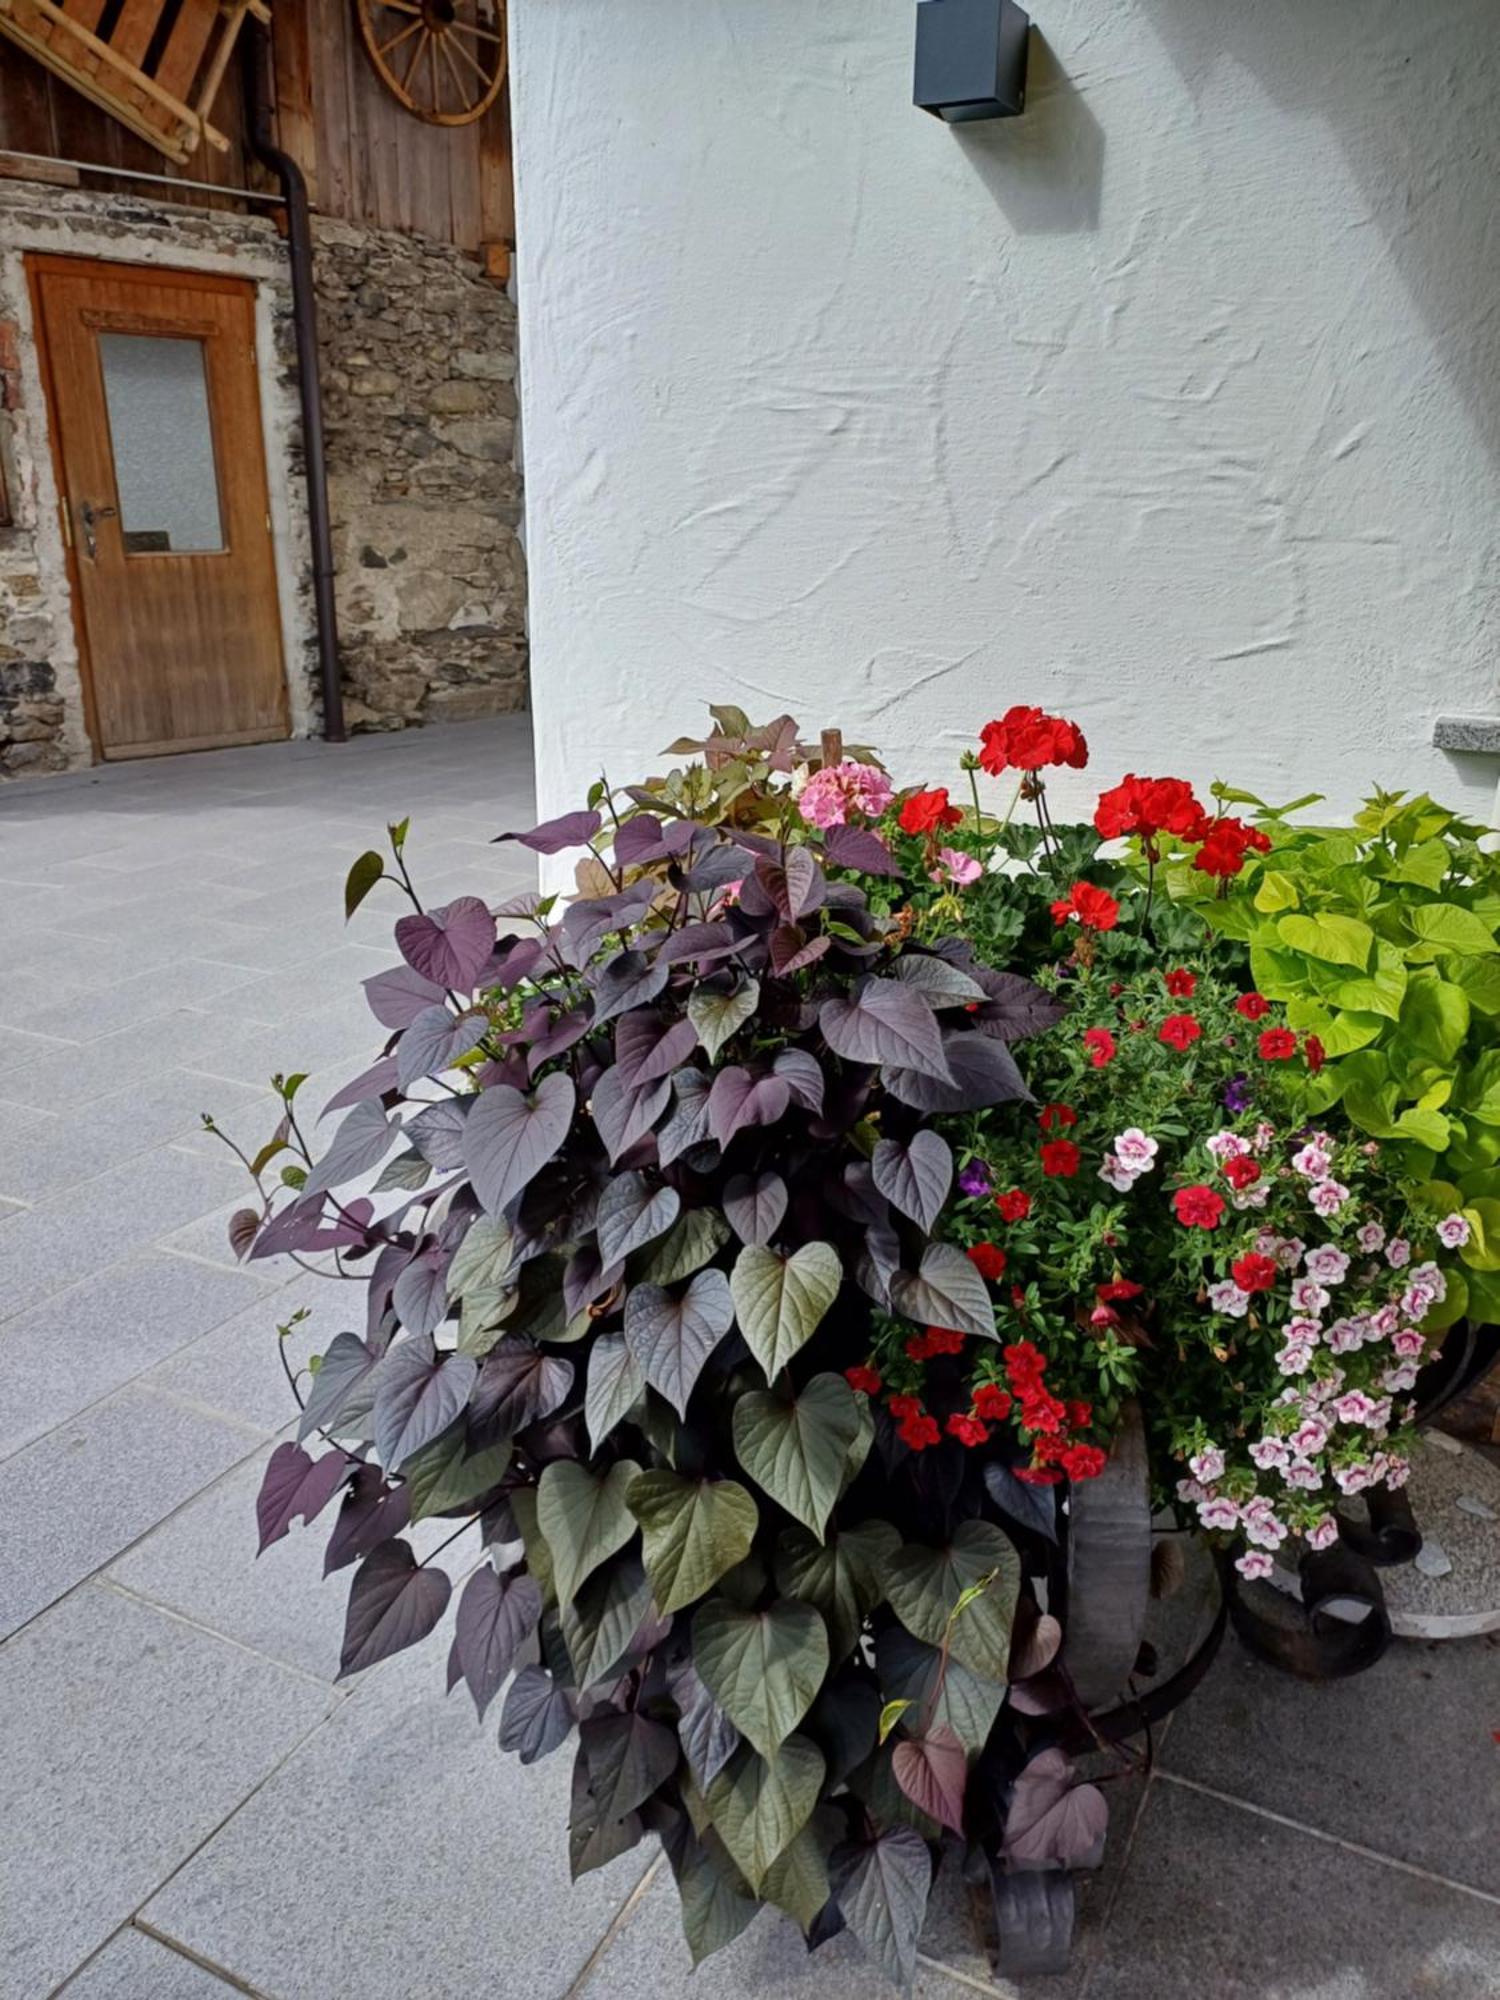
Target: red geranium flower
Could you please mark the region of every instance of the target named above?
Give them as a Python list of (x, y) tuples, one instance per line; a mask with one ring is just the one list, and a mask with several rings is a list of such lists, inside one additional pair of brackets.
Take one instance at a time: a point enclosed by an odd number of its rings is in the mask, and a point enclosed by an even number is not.
[(1270, 1061), (1288, 1060), (1296, 1053), (1297, 1036), (1287, 1028), (1273, 1028), (1262, 1032), (1257, 1043), (1258, 1053), (1263, 1060)]
[(1185, 1051), (1202, 1033), (1201, 1026), (1194, 1017), (1188, 1014), (1176, 1014), (1166, 1018), (1159, 1031), (1158, 1040), (1180, 1051)]
[(1079, 1442), (1063, 1453), (1061, 1461), (1062, 1467), (1070, 1479), (1076, 1481), (1088, 1479), (1099, 1476), (1105, 1468), (1106, 1454), (1099, 1446)]
[(1019, 1481), (1025, 1484), (1041, 1486), (1050, 1486), (1060, 1484), (1063, 1475), (1059, 1470), (1042, 1466), (1031, 1465), (1012, 1468), (1013, 1476)]
[(910, 1418), (921, 1414), (922, 1408), (920, 1397), (908, 1394), (889, 1396), (887, 1406), (892, 1416), (903, 1422)]
[(918, 1452), (940, 1442), (941, 1434), (937, 1421), (929, 1415), (911, 1416), (898, 1426), (898, 1436), (911, 1450)]
[(1141, 778), (1131, 774), (1115, 787), (1101, 795), (1094, 816), (1095, 829), (1106, 839), (1136, 834), (1149, 844), (1158, 833), (1169, 833), (1185, 841), (1199, 838), (1208, 819), (1187, 782), (1182, 780)]
[(1228, 1158), (1223, 1164), (1224, 1175), (1235, 1189), (1243, 1189), (1254, 1185), (1261, 1178), (1262, 1169), (1259, 1163), (1248, 1155), (1239, 1155)]
[(1226, 816), (1209, 823), (1196, 838), (1201, 838), (1202, 843), (1193, 863), (1195, 869), (1211, 876), (1225, 878), (1238, 874), (1243, 867), (1247, 851), (1268, 852), (1272, 843), (1264, 833), (1239, 819)]
[(960, 810), (951, 806), (947, 788), (937, 788), (932, 790), (917, 792), (905, 801), (901, 808), (899, 822), (903, 831), (912, 834), (922, 834), (952, 827), (961, 822), (962, 814)]
[(1236, 1284), (1246, 1293), (1257, 1293), (1271, 1290), (1276, 1280), (1278, 1266), (1273, 1258), (1257, 1253), (1250, 1253), (1235, 1261), (1231, 1267), (1231, 1273)]
[(1251, 992), (1237, 997), (1234, 1003), (1236, 1011), (1245, 1019), (1253, 1022), (1263, 1018), (1270, 1010), (1270, 1001), (1258, 992)]
[(1309, 1071), (1314, 1074), (1320, 1071), (1326, 1060), (1326, 1050), (1318, 1035), (1310, 1033), (1304, 1037), (1303, 1050)]
[(1045, 715), (1039, 707), (1013, 706), (1003, 717), (985, 724), (981, 732), (982, 747), (978, 759), (985, 770), (996, 776), (1009, 768), (1031, 772), (1049, 765), (1067, 765), (1080, 770), (1087, 764), (1087, 741), (1074, 723)]
[(1178, 1221), (1185, 1227), (1216, 1228), (1224, 1213), (1226, 1205), (1222, 1197), (1213, 1189), (1203, 1184), (1193, 1184), (1177, 1190), (1172, 1198)]
[(1046, 1133), (1058, 1128), (1067, 1129), (1077, 1125), (1078, 1115), (1072, 1107), (1061, 1103), (1047, 1103), (1039, 1115), (1040, 1128)]
[(1024, 1190), (1016, 1188), (996, 1196), (995, 1206), (1004, 1220), (1010, 1222), (1022, 1221), (1030, 1215), (1032, 1205), (1031, 1198)]
[(1086, 1401), (1071, 1401), (1068, 1406), (1069, 1423), (1077, 1430), (1086, 1427), (1092, 1422), (1092, 1405)]
[(1108, 892), (1087, 882), (1079, 882), (1072, 886), (1067, 897), (1053, 902), (1050, 907), (1055, 923), (1059, 925), (1075, 919), (1083, 928), (1106, 932), (1116, 926), (1119, 915), (1119, 904)]
[(1071, 1140), (1059, 1139), (1045, 1142), (1040, 1149), (1040, 1158), (1044, 1173), (1050, 1177), (1072, 1177), (1077, 1174), (1081, 1158), (1079, 1149)]
[(845, 1370), (845, 1378), (853, 1389), (871, 1396), (877, 1395), (883, 1386), (882, 1378), (875, 1369), (867, 1364), (861, 1364)]
[(1096, 1026), (1086, 1031), (1082, 1039), (1083, 1045), (1089, 1052), (1093, 1068), (1103, 1068), (1114, 1058), (1117, 1048), (1115, 1038), (1109, 1030)]
[(949, 1434), (955, 1437), (966, 1447), (973, 1447), (983, 1444), (988, 1440), (989, 1432), (986, 1424), (974, 1416), (954, 1413), (948, 1419), (946, 1428)]
[(1167, 993), (1175, 997), (1190, 997), (1194, 994), (1197, 982), (1196, 975), (1184, 968), (1178, 968), (1164, 974), (1164, 986)]
[(985, 1241), (970, 1247), (966, 1254), (981, 1276), (988, 1281), (996, 1281), (1002, 1276), (1007, 1264), (1007, 1254), (995, 1244)]
[(976, 1387), (973, 1396), (973, 1407), (976, 1414), (983, 1419), (994, 1422), (1003, 1421), (1010, 1413), (1012, 1405), (1012, 1395), (995, 1383), (984, 1383)]
[(1046, 1367), (1046, 1358), (1031, 1341), (1023, 1341), (1003, 1348), (1003, 1359), (1007, 1373), (1013, 1386), (1019, 1390), (1028, 1385), (1038, 1382)]

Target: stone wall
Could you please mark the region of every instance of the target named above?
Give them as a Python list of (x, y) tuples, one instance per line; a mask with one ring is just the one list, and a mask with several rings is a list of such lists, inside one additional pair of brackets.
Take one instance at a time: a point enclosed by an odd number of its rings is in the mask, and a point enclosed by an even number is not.
[[(514, 461), (516, 322), (511, 300), (465, 255), (428, 240), (319, 221), (316, 242), (328, 460), (347, 718), (354, 729), (383, 729), (520, 709), (526, 702), (525, 571), (518, 538), (520, 484)], [(23, 261), (30, 250), (233, 273), (255, 281), (263, 414), (293, 733), (316, 734), (321, 723), (289, 277), (284, 246), (270, 217), (237, 215), (0, 179), (0, 750), (0, 778), (73, 768), (92, 761), (44, 397)]]
[(427, 239), (321, 221), (316, 233), (326, 441), (348, 720), (357, 728), (381, 728), (512, 711), (526, 705), (525, 570), (520, 544), (521, 486), (515, 463), (515, 309), (503, 290), (462, 253)]

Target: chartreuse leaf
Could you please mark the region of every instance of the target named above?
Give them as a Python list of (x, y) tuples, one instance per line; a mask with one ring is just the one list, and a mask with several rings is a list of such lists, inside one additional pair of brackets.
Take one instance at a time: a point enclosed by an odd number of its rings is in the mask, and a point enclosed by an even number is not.
[(713, 1824), (730, 1855), (753, 1890), (759, 1894), (774, 1863), (783, 1854), (814, 1812), (826, 1769), (822, 1755), (806, 1737), (793, 1734), (769, 1758), (744, 1745), (708, 1788), (705, 1799)]
[(690, 1480), (670, 1472), (652, 1471), (636, 1476), (627, 1493), (628, 1506), (643, 1528), (645, 1564), (657, 1606), (665, 1614), (682, 1608), (701, 1596), (749, 1553), (759, 1519), (757, 1505), (748, 1490), (733, 1481)]
[(833, 1531), (823, 1543), (804, 1527), (789, 1528), (779, 1537), (774, 1570), (780, 1590), (817, 1607), (827, 1623), (832, 1657), (842, 1660), (853, 1651), (864, 1619), (884, 1597), (883, 1569), (900, 1547), (900, 1536), (888, 1522), (872, 1520)]
[(1275, 928), (1284, 945), (1308, 956), (1364, 972), (1372, 961), (1375, 935), (1370, 927), (1357, 919), (1330, 912), (1287, 914), (1278, 919)]
[(1476, 1197), (1464, 1205), (1461, 1212), (1470, 1224), (1471, 1235), (1460, 1251), (1461, 1261), (1478, 1273), (1500, 1271), (1500, 1201), (1492, 1197)]
[(1327, 1057), (1336, 1058), (1367, 1046), (1385, 1032), (1385, 1023), (1381, 1016), (1348, 1011), (1335, 1012), (1311, 997), (1300, 996), (1287, 1003), (1287, 1024), (1299, 1032), (1316, 1034), (1322, 1043)]
[(1296, 909), (1300, 901), (1300, 894), (1294, 881), (1286, 873), (1266, 868), (1261, 874), (1253, 900), (1256, 908), (1264, 913), (1273, 914)]
[(377, 851), (369, 850), (359, 856), (349, 870), (345, 886), (344, 898), (346, 921), (352, 916), (383, 876), (384, 868), (383, 858)]
[(1395, 1020), (1399, 1018), (1408, 978), (1405, 962), (1396, 947), (1383, 938), (1378, 938), (1373, 968), (1367, 973), (1359, 973), (1315, 959), (1308, 961), (1306, 969), (1312, 988), (1322, 998), (1342, 1008)]
[(774, 1391), (750, 1391), (738, 1398), (731, 1423), (738, 1462), (767, 1494), (820, 1538), (840, 1489), (845, 1463), (861, 1432), (861, 1414), (853, 1391), (842, 1376), (823, 1372), (790, 1397)]
[(1481, 958), (1447, 955), (1439, 958), (1437, 962), (1445, 978), (1462, 988), (1469, 1000), (1472, 1008), (1488, 1016), (1500, 1015), (1500, 955)]
[(886, 1571), (886, 1591), (899, 1619), (913, 1637), (940, 1648), (946, 1644), (953, 1657), (975, 1672), (1002, 1683), (1006, 1679), (1012, 1618), (1019, 1591), (1020, 1567), (1015, 1548), (997, 1527), (977, 1520), (960, 1523), (949, 1543), (939, 1549), (916, 1543), (905, 1543)]
[(551, 1552), (556, 1585), (560, 1599), (571, 1599), (586, 1579), (636, 1535), (637, 1523), (626, 1502), (626, 1493), (641, 1469), (634, 1461), (621, 1460), (597, 1478), (578, 1461), (558, 1460), (545, 1467), (538, 1484), (537, 1521)]
[(1424, 973), (1410, 981), (1400, 1012), (1395, 1045), (1408, 1060), (1415, 1058), (1449, 1070), (1455, 1062), (1468, 1032), (1471, 1015), (1469, 999), (1461, 988), (1447, 981)]
[(1484, 1125), (1500, 1125), (1500, 1050), (1487, 1050), (1478, 1057), (1460, 1083), (1458, 1097), (1464, 1113)]
[(747, 1244), (737, 1257), (730, 1280), (735, 1311), (745, 1338), (768, 1380), (772, 1380), (810, 1338), (835, 1300), (843, 1273), (838, 1251), (829, 1243), (817, 1241), (804, 1245), (788, 1258), (766, 1246)]
[(1433, 957), (1442, 952), (1482, 957), (1495, 953), (1497, 948), (1492, 927), (1473, 911), (1452, 903), (1414, 904), (1403, 908), (1402, 917), (1417, 944), (1412, 956)]
[(829, 1665), (828, 1637), (822, 1619), (814, 1607), (783, 1597), (761, 1610), (744, 1610), (721, 1598), (713, 1598), (700, 1607), (693, 1620), (693, 1658), (701, 1680), (741, 1732), (764, 1755), (770, 1756), (803, 1720), (821, 1686)]
[(906, 1712), (914, 1705), (911, 1699), (898, 1698), (885, 1703), (880, 1713), (877, 1735), (878, 1743), (884, 1745)]

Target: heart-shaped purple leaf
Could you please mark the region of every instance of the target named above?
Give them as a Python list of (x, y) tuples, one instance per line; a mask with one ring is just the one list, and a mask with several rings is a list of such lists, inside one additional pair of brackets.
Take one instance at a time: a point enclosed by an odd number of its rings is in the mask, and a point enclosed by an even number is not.
[(546, 1355), (529, 1340), (508, 1335), (485, 1358), (472, 1399), (471, 1423), (491, 1441), (510, 1436), (558, 1410), (566, 1400), (573, 1385), (574, 1371), (570, 1361)]
[(765, 1245), (771, 1242), (787, 1212), (788, 1196), (785, 1182), (777, 1172), (767, 1170), (754, 1177), (739, 1175), (732, 1177), (726, 1185), (723, 1198), (724, 1213), (743, 1243)]
[(409, 966), (393, 967), (362, 982), (371, 1011), (382, 1025), (394, 1030), (404, 1029), (426, 1008), (443, 999), (443, 988)]
[(732, 1065), (716, 1074), (710, 1093), (708, 1110), (710, 1131), (720, 1147), (727, 1146), (736, 1133), (753, 1126), (771, 1126), (778, 1122), (788, 1108), (792, 1096), (786, 1079), (774, 1075), (754, 1076), (741, 1066)]
[(846, 1060), (912, 1070), (942, 1082), (952, 1081), (937, 1020), (929, 1004), (916, 989), (893, 980), (868, 979), (851, 997), (834, 996), (822, 1003), (818, 1021), (830, 1048)]
[(1003, 1859), (1013, 1868), (1047, 1867), (1062, 1868), (1095, 1866), (1101, 1857), (1108, 1824), (1108, 1806), (1102, 1792), (1092, 1784), (1076, 1784), (1074, 1769), (1060, 1748), (1050, 1747), (1035, 1755), (1016, 1778), (1004, 1832)]
[(965, 968), (988, 997), (971, 1018), (980, 1033), (1007, 1042), (1023, 1039), (1051, 1028), (1064, 1018), (1068, 1010), (1064, 1001), (1024, 977), (975, 964)]
[(675, 1187), (655, 1186), (642, 1174), (633, 1172), (616, 1176), (604, 1187), (598, 1202), (596, 1225), (599, 1254), (606, 1266), (620, 1263), (635, 1250), (665, 1233), (677, 1216), (681, 1199)]
[(542, 823), (527, 832), (508, 832), (496, 837), (496, 844), (515, 841), (534, 852), (551, 856), (573, 847), (587, 845), (600, 830), (602, 819), (598, 810), (572, 812)]
[(595, 983), (595, 1027), (600, 1026), (618, 1014), (647, 1005), (661, 994), (669, 981), (670, 971), (666, 965), (649, 959), (640, 951), (628, 950), (622, 952), (601, 971)]
[(616, 1162), (650, 1131), (666, 1107), (673, 1090), (673, 1081), (669, 1077), (638, 1088), (625, 1078), (616, 1063), (594, 1085), (589, 1108), (611, 1163)]
[(398, 1059), (394, 1053), (380, 1059), (345, 1085), (327, 1101), (319, 1115), (319, 1122), (333, 1112), (377, 1098), (398, 1087)]
[(528, 1573), (499, 1578), (486, 1563), (472, 1574), (461, 1596), (456, 1616), (454, 1648), (457, 1664), (473, 1698), (480, 1720), (510, 1671), (518, 1648), (538, 1625), (542, 1611), (541, 1589)]
[(615, 1037), (616, 1061), (627, 1081), (637, 1087), (657, 1081), (671, 1074), (690, 1056), (697, 1045), (697, 1034), (691, 1022), (683, 1018), (669, 1024), (652, 1010), (641, 1010), (621, 1016), (616, 1022)]
[(444, 989), (471, 990), (492, 957), (496, 942), (496, 923), (486, 904), (477, 897), (463, 897), (427, 912), (409, 914), (396, 922), (395, 940), (409, 966)]
[(867, 829), (844, 825), (830, 828), (825, 836), (824, 847), (825, 856), (830, 863), (856, 872), (878, 876), (892, 876), (900, 872), (889, 847), (879, 835)]
[(393, 1347), (381, 1361), (376, 1378), (373, 1417), (375, 1447), (387, 1471), (394, 1471), (454, 1422), (467, 1405), (479, 1370), (473, 1357), (460, 1354), (436, 1355), (430, 1336), (406, 1340)]
[(690, 1395), (707, 1360), (733, 1324), (733, 1307), (727, 1276), (715, 1267), (698, 1272), (679, 1298), (659, 1285), (636, 1285), (627, 1297), (624, 1322), (625, 1340), (647, 1382), (669, 1401), (684, 1419)]
[(420, 1336), (433, 1333), (445, 1317), (447, 1303), (446, 1274), (450, 1260), (447, 1252), (438, 1244), (432, 1243), (412, 1257), (397, 1279), (393, 1291), (393, 1300), (400, 1322), (410, 1333)]
[(892, 1773), (905, 1796), (924, 1813), (956, 1833), (963, 1833), (963, 1809), (967, 1775), (967, 1755), (961, 1742), (945, 1725), (937, 1724), (922, 1737), (904, 1739), (895, 1745), (892, 1758)]
[(923, 1252), (918, 1273), (900, 1272), (893, 1277), (890, 1288), (895, 1311), (925, 1326), (936, 1326), (991, 1340), (996, 1338), (993, 1307), (986, 1283), (964, 1252), (952, 1243), (929, 1243)]
[(935, 1113), (965, 1112), (1000, 1103), (1029, 1100), (1031, 1094), (1006, 1044), (979, 1033), (958, 1030), (942, 1037), (951, 1080), (945, 1081), (917, 1068), (887, 1067), (882, 1074), (885, 1086), (898, 1100), (914, 1108)]
[(480, 1201), (491, 1214), (498, 1214), (536, 1175), (568, 1136), (576, 1099), (573, 1081), (560, 1071), (546, 1076), (529, 1095), (503, 1083), (484, 1090), (469, 1113), (464, 1134), (464, 1162)]
[(907, 1144), (895, 1139), (881, 1139), (871, 1157), (874, 1186), (892, 1202), (895, 1207), (930, 1234), (948, 1196), (952, 1184), (953, 1158), (947, 1143), (934, 1130), (922, 1129)]
[(816, 1116), (821, 1116), (824, 1107), (825, 1083), (823, 1072), (818, 1060), (809, 1051), (797, 1048), (787, 1048), (777, 1054), (772, 1063), (772, 1073), (787, 1083), (793, 1101)]
[(570, 1691), (556, 1682), (542, 1666), (533, 1664), (520, 1668), (509, 1689), (502, 1709), (499, 1740), (502, 1751), (515, 1753), (523, 1765), (529, 1765), (559, 1747), (572, 1730), (576, 1717), (576, 1704)]
[(309, 1524), (351, 1475), (356, 1462), (337, 1448), (314, 1460), (296, 1444), (284, 1442), (278, 1445), (267, 1462), (256, 1504), (259, 1539), (258, 1554), (286, 1535), (293, 1519), (300, 1515)]
[(401, 1540), (382, 1543), (366, 1557), (353, 1581), (346, 1618), (339, 1678), (364, 1669), (425, 1638), (437, 1624), (447, 1606), (451, 1592), (450, 1578), (440, 1569), (419, 1567), (410, 1546)]
[(342, 1121), (322, 1159), (311, 1169), (302, 1191), (304, 1199), (355, 1179), (370, 1171), (380, 1163), (399, 1131), (377, 1100), (367, 1100), (356, 1105)]

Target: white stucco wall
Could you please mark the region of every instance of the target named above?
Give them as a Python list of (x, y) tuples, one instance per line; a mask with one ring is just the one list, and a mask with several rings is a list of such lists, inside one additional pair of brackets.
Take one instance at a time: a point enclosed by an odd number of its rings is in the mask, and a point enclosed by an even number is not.
[(1038, 0), (1026, 116), (954, 131), (910, 106), (915, 0), (515, 0), (511, 8), (534, 694), (541, 811), (573, 805), (602, 762), (619, 780), (662, 765), (659, 750), (714, 698), (879, 740), (902, 776), (943, 775), (982, 721), (1017, 700), (1075, 714), (1093, 739), (1094, 765), (1073, 797), (1128, 770), (1226, 777), (1282, 797), (1320, 787), (1345, 806), (1373, 779), (1491, 806), (1497, 763), (1431, 748), (1435, 716), (1500, 712), (1500, 0)]

